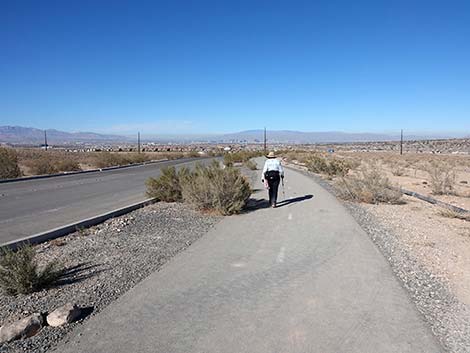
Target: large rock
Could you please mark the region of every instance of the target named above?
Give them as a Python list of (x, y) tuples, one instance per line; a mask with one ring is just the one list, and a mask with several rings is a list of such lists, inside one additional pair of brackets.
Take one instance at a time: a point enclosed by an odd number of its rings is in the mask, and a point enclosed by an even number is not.
[(63, 306), (58, 308), (52, 312), (47, 316), (47, 323), (51, 326), (61, 326), (65, 324), (70, 323), (76, 320), (80, 316), (81, 312), (80, 308), (74, 304), (68, 303)]
[(13, 341), (21, 338), (25, 338), (33, 336), (40, 330), (43, 324), (43, 319), (40, 313), (36, 313), (23, 319), (10, 324), (7, 324), (1, 327), (0, 328), (0, 343), (4, 343)]

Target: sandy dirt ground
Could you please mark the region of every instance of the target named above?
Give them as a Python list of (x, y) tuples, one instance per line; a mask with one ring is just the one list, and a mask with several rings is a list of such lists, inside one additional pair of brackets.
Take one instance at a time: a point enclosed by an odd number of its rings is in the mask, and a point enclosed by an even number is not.
[(412, 256), (422, 265), (450, 286), (452, 292), (465, 304), (470, 305), (470, 222), (458, 219), (441, 217), (438, 212), (440, 208), (414, 198), (405, 196), (406, 205), (389, 205), (385, 204), (375, 205), (363, 205), (366, 209), (380, 220), (386, 226), (392, 229)]

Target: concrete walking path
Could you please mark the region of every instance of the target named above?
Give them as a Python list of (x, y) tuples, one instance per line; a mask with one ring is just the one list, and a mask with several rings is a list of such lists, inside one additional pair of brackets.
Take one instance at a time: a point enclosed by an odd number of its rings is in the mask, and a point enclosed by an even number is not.
[[(94, 352), (229, 353), (317, 352), (321, 353), (434, 352), (442, 351), (429, 329), (392, 272), (386, 260), (355, 221), (335, 198), (309, 178), (289, 169), (286, 173), (286, 198), (293, 200), (276, 209), (262, 208), (240, 215), (225, 218), (204, 237), (174, 258), (159, 271), (153, 274), (74, 332), (71, 341), (59, 347), (57, 353)], [(265, 190), (255, 193), (255, 198), (266, 198)]]

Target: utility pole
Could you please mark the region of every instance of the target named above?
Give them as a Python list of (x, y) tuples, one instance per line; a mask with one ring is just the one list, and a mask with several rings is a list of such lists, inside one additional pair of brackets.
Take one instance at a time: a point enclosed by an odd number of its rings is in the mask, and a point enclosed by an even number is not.
[(47, 130), (44, 130), (44, 142), (45, 150), (47, 151), (48, 146), (47, 141)]
[(264, 129), (264, 152), (265, 156), (267, 152), (267, 143), (266, 130), (266, 126)]
[(140, 132), (138, 132), (138, 133), (138, 152), (140, 155), (141, 149), (140, 134)]
[(400, 155), (404, 154), (403, 153), (403, 129), (401, 129), (401, 133), (400, 146)]

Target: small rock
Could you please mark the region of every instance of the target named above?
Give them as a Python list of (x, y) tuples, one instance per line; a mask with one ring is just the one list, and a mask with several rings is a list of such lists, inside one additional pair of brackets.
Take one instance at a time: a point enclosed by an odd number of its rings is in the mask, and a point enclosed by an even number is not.
[(13, 341), (21, 338), (25, 338), (33, 336), (41, 329), (43, 323), (43, 319), (40, 313), (35, 313), (23, 319), (10, 324), (5, 325), (0, 328), (0, 343), (4, 343)]
[(47, 316), (47, 323), (51, 326), (55, 327), (64, 325), (65, 324), (70, 323), (76, 320), (80, 316), (81, 312), (80, 308), (74, 304), (68, 303), (63, 306), (58, 308), (52, 312)]

